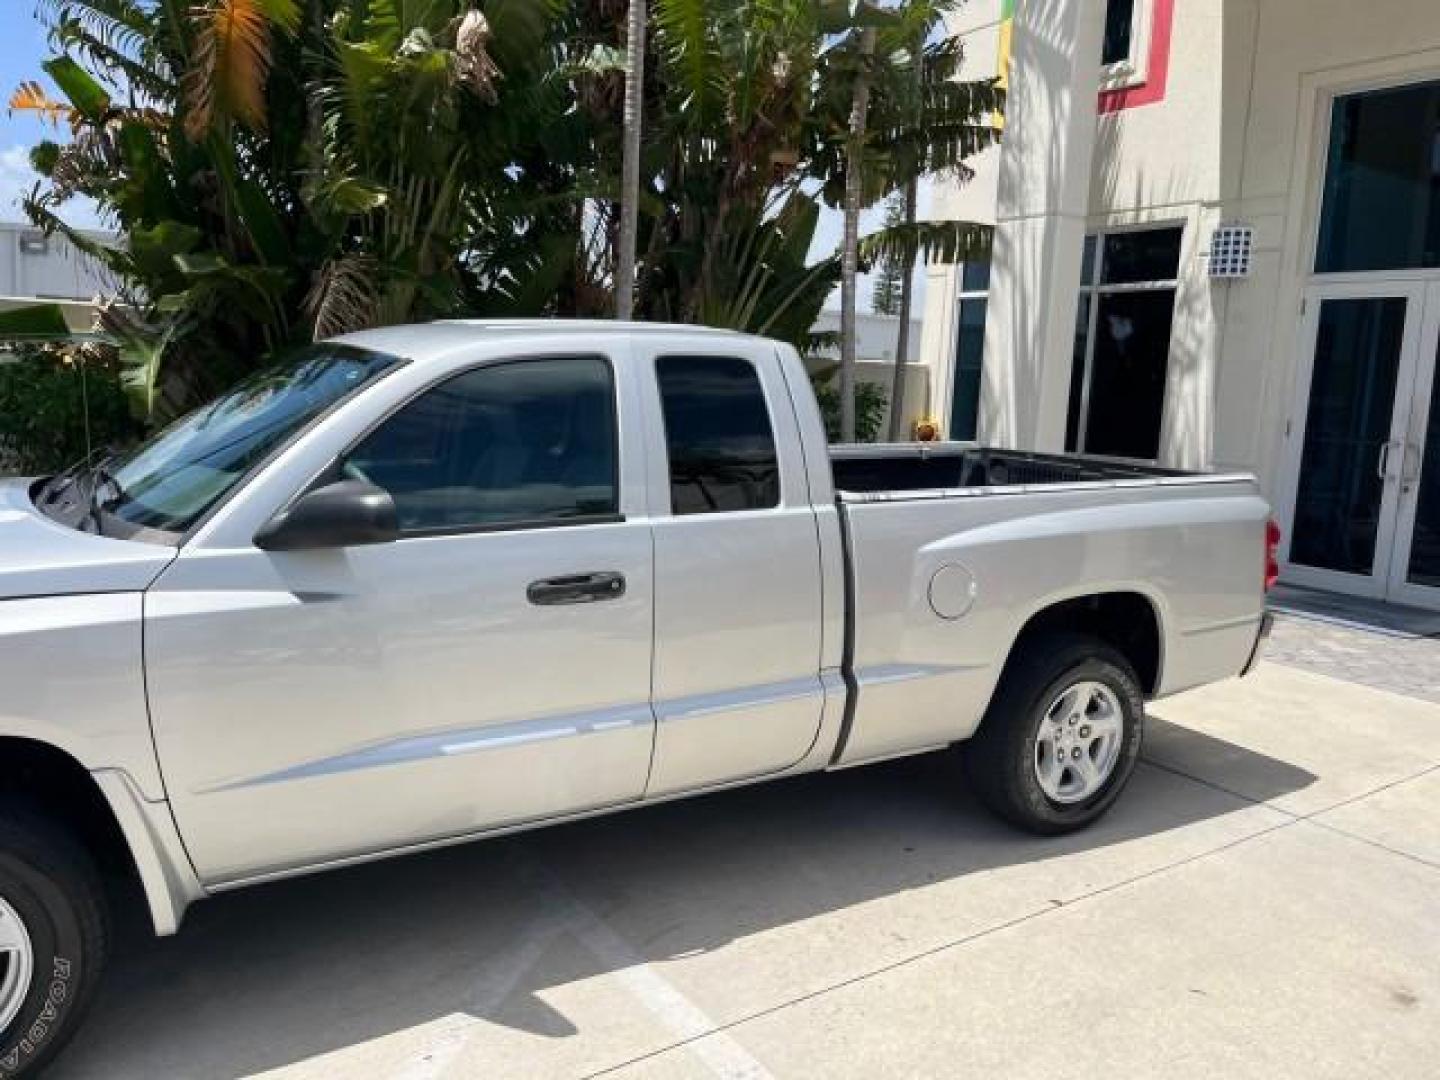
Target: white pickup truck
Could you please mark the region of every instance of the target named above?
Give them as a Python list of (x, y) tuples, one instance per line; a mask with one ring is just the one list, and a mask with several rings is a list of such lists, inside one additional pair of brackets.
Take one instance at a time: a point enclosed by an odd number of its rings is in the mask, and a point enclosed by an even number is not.
[(194, 899), (243, 885), (763, 780), (963, 745), (969, 781), (984, 802), (1017, 825), (1046, 834), (1083, 827), (1114, 803), (1137, 762), (1146, 700), (1244, 673), (1257, 655), (1275, 534), (1251, 477), (1183, 474), (1132, 463), (941, 444), (830, 450), (801, 361), (791, 347), (735, 333), (677, 326), (519, 321), (438, 323), (373, 331), (319, 344), (248, 380), (130, 453), (0, 490), (0, 1077), (33, 1069), (61, 1046), (90, 998), (106, 953), (105, 867), (138, 879), (158, 934), (173, 934)]

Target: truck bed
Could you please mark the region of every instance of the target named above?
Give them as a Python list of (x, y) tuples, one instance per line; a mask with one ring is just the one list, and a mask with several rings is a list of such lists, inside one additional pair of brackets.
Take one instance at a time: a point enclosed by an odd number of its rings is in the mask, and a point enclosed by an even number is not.
[(1092, 610), (1102, 596), (1132, 632), (1156, 641), (1155, 662), (1141, 679), (1148, 696), (1157, 697), (1239, 674), (1252, 655), (1263, 615), (1262, 578), (1267, 508), (1251, 476), (1183, 472), (1125, 460), (1018, 452), (956, 443), (836, 448), (830, 456), (847, 562), (847, 673), (850, 689), (848, 724), (838, 764), (852, 764), (970, 737), (985, 713), (1011, 649), (1034, 617), (1073, 601)]
[(842, 496), (929, 491), (952, 493), (967, 489), (1022, 486), (1201, 479), (1203, 475), (1118, 459), (1072, 455), (1054, 455), (987, 448), (968, 443), (933, 443), (835, 447), (830, 451), (836, 491)]

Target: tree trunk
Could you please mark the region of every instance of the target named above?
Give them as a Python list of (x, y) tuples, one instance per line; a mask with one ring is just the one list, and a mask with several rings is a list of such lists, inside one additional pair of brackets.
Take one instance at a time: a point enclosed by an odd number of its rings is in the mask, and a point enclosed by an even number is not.
[[(906, 380), (906, 359), (908, 354), (913, 293), (913, 277), (916, 264), (915, 249), (910, 249), (903, 260), (895, 363), (890, 400), (889, 442), (902, 441)], [(907, 181), (904, 190), (904, 227), (914, 229), (917, 213), (918, 178), (913, 177)]]
[(647, 0), (629, 0), (627, 42), (627, 68), (625, 86), (621, 205), (615, 284), (616, 319), (629, 320), (634, 312), (640, 164), (643, 100), (645, 39)]
[(319, 94), (325, 75), (325, 6), (322, 0), (310, 0), (310, 29), (311, 37), (310, 48), (301, 54), (314, 64), (309, 73), (310, 84), (305, 88), (307, 124), (307, 155), (313, 178), (317, 183), (324, 174), (324, 141), (323, 134), (324, 114)]
[[(895, 366), (890, 403), (889, 442), (901, 442), (903, 431), (906, 379), (906, 364), (909, 346), (914, 273), (917, 260), (917, 249), (911, 247), (903, 258)], [(924, 87), (924, 42), (922, 38), (915, 42), (912, 55), (914, 108), (918, 114)], [(907, 180), (904, 190), (903, 227), (908, 231), (913, 231), (917, 217), (918, 171)]]
[(862, 191), (861, 172), (869, 93), (869, 61), (875, 46), (875, 29), (867, 28), (861, 31), (860, 45), (863, 65), (854, 89), (848, 135), (841, 280), (842, 295), (840, 388), (841, 442), (852, 443), (856, 440), (855, 392), (856, 332), (856, 279), (858, 267), (858, 229)]

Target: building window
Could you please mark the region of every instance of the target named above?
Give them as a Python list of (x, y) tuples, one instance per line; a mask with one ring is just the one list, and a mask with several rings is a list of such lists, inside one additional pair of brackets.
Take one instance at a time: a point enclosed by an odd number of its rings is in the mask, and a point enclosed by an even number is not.
[(1440, 267), (1440, 81), (1339, 97), (1334, 104), (1316, 269), (1318, 274)]
[(949, 435), (953, 441), (974, 441), (977, 437), (979, 408), (983, 367), (985, 330), (988, 308), (988, 292), (991, 266), (989, 262), (971, 262), (963, 264), (957, 322), (958, 326), (952, 387)]
[(1102, 62), (1106, 67), (1128, 63), (1134, 61), (1134, 46), (1137, 38), (1136, 17), (1137, 0), (1107, 0), (1103, 43)]
[(1148, 460), (1158, 458), (1183, 228), (1175, 227), (1094, 235), (1086, 238), (1067, 420), (1066, 447), (1067, 451)]

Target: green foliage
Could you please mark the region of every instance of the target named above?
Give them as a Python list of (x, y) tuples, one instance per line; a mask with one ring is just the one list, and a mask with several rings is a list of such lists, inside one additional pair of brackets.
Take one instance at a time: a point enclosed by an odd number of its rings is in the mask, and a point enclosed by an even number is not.
[(70, 332), (61, 307), (52, 303), (37, 303), (0, 311), (0, 333), (10, 338), (51, 338), (67, 336)]
[[(878, 261), (872, 295), (872, 311), (877, 314), (894, 317), (899, 314), (904, 271), (903, 261), (892, 256), (883, 256)], [(894, 192), (885, 201), (884, 225), (886, 229), (894, 229), (904, 224), (904, 202), (902, 193)]]
[(941, 263), (989, 261), (993, 229), (989, 226), (959, 221), (917, 221), (911, 224), (899, 223), (890, 225), (861, 239), (859, 247), (862, 263), (869, 265), (878, 261), (883, 265), (910, 265), (917, 259)]
[[(44, 66), (66, 101), (12, 100), (70, 128), (71, 140), (41, 145), (31, 159), (46, 181), (25, 204), (32, 220), (100, 260), (117, 280), (126, 315), (107, 329), (121, 340), (132, 397), (157, 421), (218, 390), (291, 343), (370, 325), (461, 313), (466, 248), (479, 224), (473, 211), (511, 180), (503, 168), (544, 130), (528, 113), (539, 83), (554, 71), (548, 38), (562, 4), (491, 1), (489, 25), (462, 0), (407, 4), (380, 0), (209, 0), (191, 7), (164, 0), (41, 0), (56, 54)], [(111, 249), (67, 227), (64, 205), (74, 196), (92, 197), (126, 242)], [(500, 28), (531, 41), (523, 52), (505, 51), (510, 68), (499, 80), (486, 46)], [(487, 147), (488, 114), (504, 110), (516, 134), (497, 155)]]
[(139, 432), (127, 405), (114, 352), (90, 346), (60, 345), (28, 345), (11, 352), (0, 352), (0, 453), (0, 473), (30, 475), (56, 471), (85, 456), (91, 448), (127, 442)]
[[(880, 439), (887, 410), (888, 394), (881, 385), (857, 380), (855, 391), (856, 439), (862, 443), (874, 443)], [(825, 426), (827, 437), (831, 443), (841, 442), (840, 392), (832, 378), (814, 376), (812, 382)]]
[[(103, 262), (121, 285), (106, 331), (119, 346), (125, 386), (147, 417), (157, 422), (236, 380), (288, 345), (365, 327), (457, 315), (608, 316), (616, 248), (623, 97), (623, 21), (612, 0), (203, 0), (40, 0), (54, 54), (44, 68), (66, 100), (51, 103), (37, 86), (11, 100), (69, 131), (31, 154), (44, 181), (25, 205), (30, 218)], [(866, 201), (879, 199), (915, 174), (963, 170), (963, 157), (993, 141), (1002, 94), (992, 83), (958, 83), (959, 46), (933, 29), (949, 0), (909, 0), (897, 7), (812, 0), (650, 0), (636, 317), (714, 323), (803, 344), (839, 273), (838, 252), (808, 261), (820, 207), (843, 189), (850, 90), (865, 61), (854, 47), (861, 25), (877, 26), (881, 45), (871, 65), (873, 120), (864, 153)], [(884, 230), (866, 245), (866, 258), (892, 260), (909, 249), (951, 259), (988, 241), (979, 227), (926, 223)], [(65, 224), (65, 203), (77, 195), (94, 199), (125, 243), (105, 248)]]

